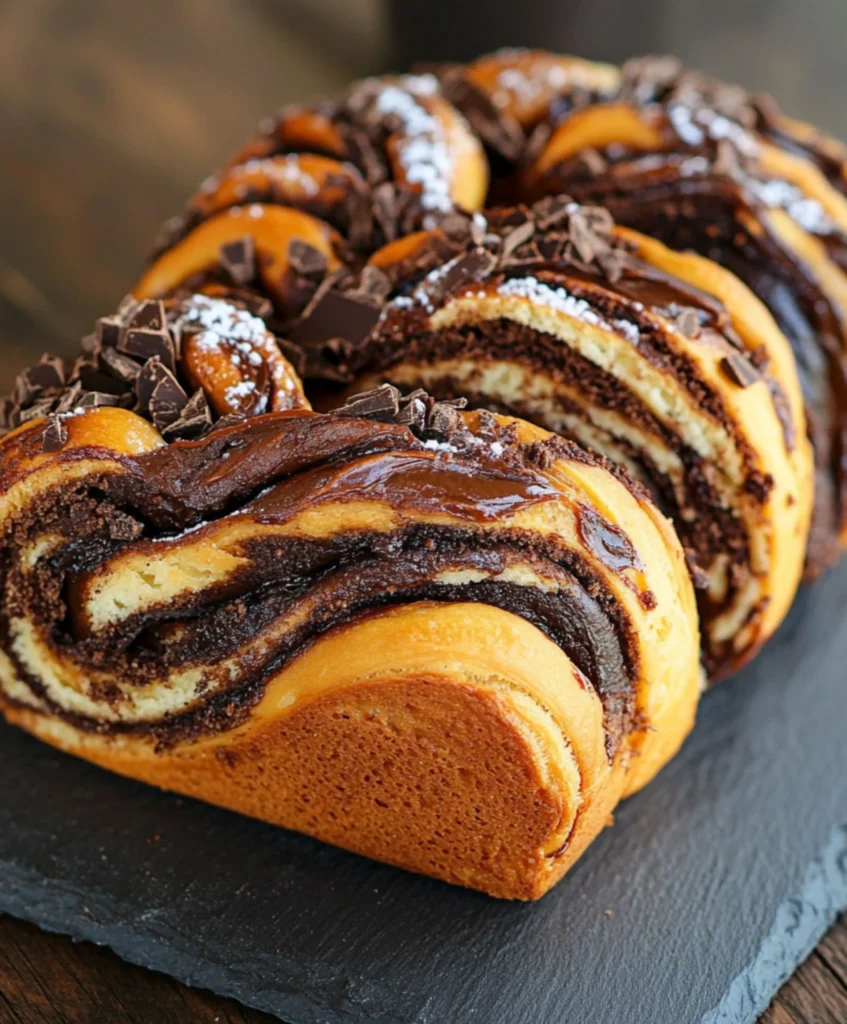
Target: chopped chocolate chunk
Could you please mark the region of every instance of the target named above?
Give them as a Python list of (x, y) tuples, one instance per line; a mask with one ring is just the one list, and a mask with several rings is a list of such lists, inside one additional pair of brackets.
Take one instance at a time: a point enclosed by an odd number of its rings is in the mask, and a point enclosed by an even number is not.
[(342, 408), (335, 411), (334, 415), (343, 417), (372, 419), (383, 422), (393, 422), (400, 409), (399, 399), (401, 394), (397, 388), (389, 384), (383, 384), (377, 388), (349, 397)]
[(19, 423), (29, 422), (29, 420), (44, 416), (51, 412), (53, 402), (48, 401), (46, 402), (38, 402), (28, 407), (21, 410), (18, 415), (18, 419)]
[(166, 317), (164, 303), (160, 300), (144, 300), (133, 308), (130, 313), (127, 325), (130, 329), (146, 330), (160, 332), (166, 328)]
[(83, 391), (76, 402), (75, 407), (79, 409), (96, 408), (107, 406), (118, 406), (122, 405), (122, 396), (100, 391)]
[(152, 358), (157, 358), (171, 369), (175, 369), (175, 349), (173, 341), (167, 329), (149, 329), (132, 327), (127, 329), (122, 335), (118, 344), (118, 351), (142, 361), (146, 361)]
[(700, 316), (698, 310), (693, 307), (683, 307), (676, 315), (673, 320), (675, 330), (687, 337), (692, 338), (696, 337), (700, 329)]
[(102, 350), (99, 355), (101, 365), (120, 380), (130, 385), (136, 380), (141, 368), (137, 362), (119, 352), (115, 348), (107, 347)]
[(23, 375), (29, 387), (35, 392), (50, 388), (63, 387), (65, 380), (64, 367), (61, 358), (43, 354), (39, 363), (23, 371)]
[(212, 415), (204, 392), (199, 388), (188, 401), (177, 419), (165, 427), (162, 432), (163, 436), (166, 440), (189, 439), (195, 439), (203, 435), (212, 424)]
[(120, 338), (121, 331), (124, 325), (124, 320), (119, 314), (98, 319), (95, 330), (95, 342), (94, 351), (97, 347), (104, 349), (112, 349), (117, 345)]
[(356, 345), (364, 343), (380, 318), (379, 307), (361, 295), (347, 294), (329, 288), (321, 294), (315, 304), (308, 307), (300, 321), (289, 333), (289, 340), (305, 347), (318, 347), (333, 339), (342, 338)]
[(135, 382), (135, 389), (140, 409), (144, 413), (148, 413), (150, 400), (160, 377), (160, 371), (165, 368), (158, 357), (152, 357), (145, 362)]
[(426, 424), (427, 429), (448, 438), (456, 433), (462, 423), (459, 409), (456, 405), (446, 402), (437, 402), (429, 411)]
[(320, 279), (327, 271), (327, 261), (325, 255), (315, 247), (299, 239), (295, 238), (290, 242), (288, 252), (289, 261), (296, 272), (304, 277)]
[(522, 224), (515, 227), (503, 237), (501, 252), (502, 259), (508, 257), (517, 249), (531, 239), (535, 232), (535, 223), (532, 219), (528, 219)]
[(762, 379), (758, 371), (744, 355), (740, 353), (733, 352), (721, 359), (720, 364), (721, 369), (728, 378), (740, 387), (746, 388)]
[(42, 435), (42, 451), (46, 453), (60, 450), (68, 440), (68, 431), (64, 422), (60, 416), (54, 414), (49, 417)]
[(188, 396), (172, 373), (161, 364), (154, 366), (153, 372), (156, 378), (148, 403), (149, 411), (155, 426), (160, 430), (178, 420), (188, 400)]
[(83, 389), (87, 391), (96, 391), (118, 395), (126, 391), (128, 385), (124, 379), (99, 370), (89, 365), (84, 365), (79, 368), (77, 375)]
[(407, 426), (411, 429), (421, 430), (425, 427), (428, 408), (432, 401), (426, 392), (422, 389), (417, 389), (407, 395), (400, 398), (398, 412), (394, 419), (397, 424)]
[(255, 244), (252, 236), (247, 235), (243, 237), (223, 244), (219, 251), (219, 263), (236, 285), (246, 285), (254, 279), (256, 270), (256, 257)]

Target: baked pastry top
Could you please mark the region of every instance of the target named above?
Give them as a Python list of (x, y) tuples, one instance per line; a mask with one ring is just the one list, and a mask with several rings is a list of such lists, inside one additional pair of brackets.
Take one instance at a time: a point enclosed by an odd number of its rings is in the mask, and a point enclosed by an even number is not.
[(316, 836), (366, 855), (505, 897), (534, 898), (550, 888), (605, 825), (618, 801), (651, 780), (690, 731), (704, 680), (718, 680), (752, 658), (783, 620), (801, 580), (833, 564), (847, 535), (844, 467), (847, 184), (841, 145), (780, 113), (773, 103), (656, 58), (617, 67), (535, 51), (505, 50), (469, 64), (362, 81), (331, 102), (285, 108), (208, 180), (161, 232), (147, 267), (116, 313), (102, 318), (71, 362), (47, 356), (22, 374), (0, 410), (0, 517), (4, 610), (0, 619), (0, 705), (8, 719), (57, 746), (134, 777)]

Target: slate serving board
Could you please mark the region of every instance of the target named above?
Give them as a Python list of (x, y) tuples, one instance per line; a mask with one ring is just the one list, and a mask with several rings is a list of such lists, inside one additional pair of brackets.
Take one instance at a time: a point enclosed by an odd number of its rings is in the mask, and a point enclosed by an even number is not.
[(124, 957), (276, 1014), (291, 1024), (353, 1022), (388, 1024), (635, 1024), (732, 1024), (753, 1021), (847, 903), (847, 566), (804, 594), (777, 638), (751, 668), (706, 697), (695, 732), (680, 755), (649, 788), (619, 809), (616, 822), (554, 891), (536, 905), (507, 904), (369, 862), (292, 834), (128, 782), (53, 751), (7, 726), (0, 729), (0, 909), (61, 932), (108, 945)]

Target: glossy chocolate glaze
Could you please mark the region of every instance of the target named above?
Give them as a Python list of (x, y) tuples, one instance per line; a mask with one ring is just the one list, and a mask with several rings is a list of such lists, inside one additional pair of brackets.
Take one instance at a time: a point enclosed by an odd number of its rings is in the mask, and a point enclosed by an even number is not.
[[(490, 444), (469, 445), (466, 433), (452, 439), (420, 441), (403, 426), (299, 411), (258, 417), (196, 443), (180, 443), (160, 448), (131, 462), (132, 473), (115, 484), (121, 497), (157, 528), (184, 529), (250, 500), (245, 511), (270, 519), (285, 515), (292, 507), (313, 503), (329, 489), (336, 491), (339, 500), (371, 498), (396, 508), (427, 512), (442, 511), (480, 523), (543, 501), (557, 500), (558, 492), (541, 474), (522, 464), (519, 454), (501, 444), (498, 455)], [(463, 454), (456, 461), (439, 458), (452, 450)], [(273, 485), (280, 480), (286, 483), (276, 491)]]
[[(382, 607), (412, 601), (483, 601), (527, 618), (564, 649), (600, 695), (606, 710), (610, 752), (632, 723), (637, 656), (627, 616), (605, 584), (575, 550), (558, 539), (516, 530), (486, 534), (481, 527), (504, 514), (545, 501), (566, 501), (504, 429), (498, 434), (472, 433), (463, 426), (449, 439), (424, 441), (400, 425), (298, 412), (260, 417), (195, 443), (181, 442), (126, 460), (128, 476), (92, 478), (87, 488), (50, 496), (34, 518), (23, 521), (3, 553), (7, 594), (3, 630), (11, 614), (26, 614), (75, 660), (139, 683), (158, 678), (170, 668), (216, 664), (246, 643), (241, 665), (247, 676), (235, 687), (199, 700), (196, 707), (150, 726), (116, 725), (51, 710), (88, 730), (153, 731), (162, 743), (233, 725), (260, 697), (266, 679), (326, 631)], [(384, 535), (353, 528), (323, 539), (259, 538), (245, 542), (248, 566), (225, 584), (95, 632), (65, 621), (65, 584), (91, 572), (129, 543), (135, 551), (164, 543), (177, 546), (194, 543), (203, 534), (166, 535), (226, 513), (266, 522), (284, 522), (306, 507), (371, 499), (397, 509), (413, 521)], [(270, 659), (253, 664), (250, 643), (273, 619), (307, 595), (318, 596), (312, 616), (278, 645)], [(438, 581), (439, 572), (469, 570), (493, 576), (511, 567), (530, 567), (556, 584), (556, 593), (492, 578), (465, 584)], [(15, 568), (14, 551), (46, 528), (55, 529), (69, 541), (25, 577)], [(598, 533), (596, 512), (588, 529), (607, 566), (622, 575), (638, 564), (637, 554), (622, 560), (628, 542), (610, 522)], [(441, 514), (451, 515), (450, 525), (414, 523), (415, 517)], [(167, 644), (174, 623), (180, 623), (179, 644)], [(120, 694), (106, 689), (99, 696), (119, 704)], [(47, 697), (37, 679), (28, 679), (34, 693)], [(581, 523), (589, 513), (582, 506), (575, 511)]]

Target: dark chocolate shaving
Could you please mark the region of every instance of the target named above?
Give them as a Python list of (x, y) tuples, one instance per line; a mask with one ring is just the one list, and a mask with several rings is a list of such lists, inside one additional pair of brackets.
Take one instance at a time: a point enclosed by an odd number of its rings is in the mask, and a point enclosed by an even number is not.
[(58, 414), (54, 414), (49, 417), (42, 436), (42, 451), (46, 453), (60, 450), (68, 440), (68, 431), (66, 425)]
[(437, 300), (452, 293), (464, 285), (485, 279), (497, 265), (497, 258), (485, 249), (481, 248), (475, 248), (457, 260), (452, 266), (448, 266), (445, 271), (429, 288), (430, 295)]
[(298, 274), (308, 278), (315, 277), (319, 280), (325, 275), (327, 268), (327, 260), (323, 253), (313, 246), (299, 239), (293, 239), (289, 246), (288, 255), (291, 265)]
[[(190, 294), (164, 302), (151, 300), (139, 303), (130, 296), (123, 300), (117, 313), (100, 319), (93, 334), (87, 338), (81, 354), (69, 364), (50, 356), (43, 356), (39, 363), (18, 375), (13, 395), (0, 402), (0, 430), (7, 430), (39, 417), (49, 417), (47, 445), (60, 445), (58, 438), (64, 436), (59, 427), (63, 414), (109, 406), (125, 408), (150, 419), (167, 440), (202, 437), (216, 419), (203, 391), (196, 391), (189, 400), (190, 385), (179, 361), (181, 332), (203, 329), (198, 323), (181, 321)], [(223, 300), (243, 309), (236, 290), (227, 289)], [(267, 372), (263, 365), (256, 369), (260, 377)]]
[(248, 235), (226, 243), (221, 246), (218, 257), (220, 265), (237, 286), (244, 286), (254, 280), (256, 272), (256, 257), (255, 244), (252, 236)]
[(427, 439), (432, 435), (442, 438), (451, 438), (468, 432), (459, 411), (467, 405), (465, 398), (437, 401), (422, 389), (416, 389), (405, 396), (394, 386), (386, 383), (376, 388), (347, 398), (344, 405), (331, 413), (335, 416), (349, 418), (361, 418), (406, 426), (418, 436)]
[(732, 352), (720, 360), (720, 367), (726, 377), (740, 387), (744, 388), (748, 387), (762, 379), (759, 372), (744, 355), (739, 352)]
[(696, 337), (700, 329), (700, 316), (698, 310), (692, 307), (685, 307), (676, 314), (673, 320), (674, 328), (680, 333), (687, 337), (693, 338)]
[(523, 224), (517, 226), (513, 229), (503, 236), (501, 252), (501, 258), (508, 258), (513, 252), (532, 238), (536, 230), (536, 226), (534, 220), (528, 218)]

